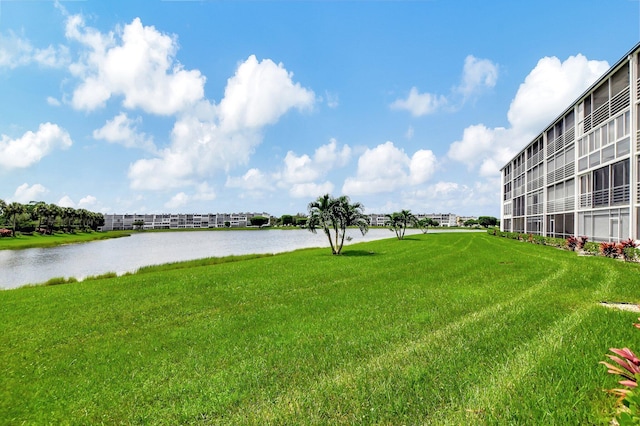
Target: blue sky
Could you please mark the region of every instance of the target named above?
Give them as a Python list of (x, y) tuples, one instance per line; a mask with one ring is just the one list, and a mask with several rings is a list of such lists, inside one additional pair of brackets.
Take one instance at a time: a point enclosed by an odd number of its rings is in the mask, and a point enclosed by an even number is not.
[(107, 213), (218, 212), (262, 211), (277, 215), (306, 211), (307, 204), (321, 194), (346, 195), (364, 204), (368, 214), (410, 209), (415, 213), (450, 212), (462, 215), (500, 215), (500, 167), (639, 41), (640, 1), (625, 0), (535, 1), (296, 1), (153, 1), (40, 1), (0, 0), (0, 199), (25, 203), (35, 200)]

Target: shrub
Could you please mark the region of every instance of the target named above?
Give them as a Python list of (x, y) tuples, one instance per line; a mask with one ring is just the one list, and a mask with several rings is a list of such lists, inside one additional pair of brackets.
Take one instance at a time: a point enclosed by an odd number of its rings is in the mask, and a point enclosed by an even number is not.
[(577, 238), (573, 236), (569, 236), (566, 240), (566, 245), (569, 250), (573, 251), (577, 248), (578, 242)]
[(577, 249), (579, 250), (583, 250), (588, 241), (588, 237), (586, 236), (580, 236), (582, 237), (577, 237)]
[(592, 242), (588, 242), (586, 243), (585, 244), (583, 250), (592, 254), (598, 254), (600, 249), (600, 247), (598, 243)]
[(599, 251), (603, 256), (608, 257), (615, 258), (619, 256), (620, 254), (620, 248), (617, 243), (611, 242), (602, 242), (599, 246)]
[(56, 277), (50, 279), (43, 284), (46, 286), (50, 286), (63, 284), (74, 283), (78, 281), (75, 277), (63, 278), (65, 277)]
[[(612, 392), (623, 397), (623, 401), (625, 408), (620, 414), (617, 420), (619, 425), (629, 425), (640, 424), (640, 395), (637, 391), (638, 380), (640, 379), (640, 360), (630, 349), (626, 348), (621, 349), (615, 348), (610, 348), (610, 351), (617, 355), (605, 355), (617, 365), (604, 361), (599, 362), (608, 368), (608, 373), (620, 376), (623, 380), (617, 382), (627, 388), (621, 389), (614, 389)], [(640, 329), (640, 323), (637, 323), (633, 326)]]
[(629, 239), (621, 242), (617, 244), (618, 249), (623, 257), (624, 261), (631, 261), (635, 259), (636, 255), (636, 250), (637, 245), (633, 239), (629, 238)]

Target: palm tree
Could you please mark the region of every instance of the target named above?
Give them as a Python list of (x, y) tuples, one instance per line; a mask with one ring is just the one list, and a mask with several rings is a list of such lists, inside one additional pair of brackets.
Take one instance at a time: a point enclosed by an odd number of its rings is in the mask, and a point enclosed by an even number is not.
[(77, 215), (75, 209), (71, 207), (66, 207), (61, 209), (61, 217), (63, 225), (64, 226), (66, 227), (66, 232), (71, 233), (71, 229), (72, 223), (75, 219)]
[(346, 228), (354, 226), (358, 227), (363, 236), (368, 232), (369, 222), (368, 218), (364, 213), (364, 207), (360, 202), (350, 203), (350, 198), (346, 196), (342, 196), (337, 199), (339, 207), (341, 224), (340, 231), (341, 229), (341, 236), (340, 245), (338, 249), (338, 255), (342, 249), (344, 243), (346, 232)]
[(368, 222), (366, 217), (363, 212), (364, 208), (361, 203), (357, 203), (351, 204), (349, 197), (345, 196), (335, 198), (328, 194), (319, 197), (308, 205), (309, 216), (307, 222), (307, 226), (310, 232), (316, 233), (318, 228), (321, 228), (327, 237), (331, 246), (332, 254), (339, 255), (343, 247), (346, 233), (347, 226), (357, 226), (364, 236), (368, 230)]
[(415, 224), (417, 221), (416, 217), (408, 210), (403, 210), (399, 212), (395, 212), (390, 215), (388, 215), (387, 226), (389, 226), (390, 230), (394, 231), (398, 239), (401, 240), (403, 239), (407, 228), (410, 224)]
[(33, 209), (33, 214), (35, 215), (39, 222), (38, 223), (38, 229), (42, 229), (42, 225), (44, 220), (45, 222), (48, 214), (48, 205), (44, 202), (40, 201), (40, 202), (35, 203)]
[(46, 221), (48, 232), (53, 235), (53, 226), (56, 220), (56, 218), (62, 214), (62, 208), (52, 203), (47, 206)]
[(3, 209), (6, 216), (11, 218), (12, 226), (12, 236), (15, 237), (16, 228), (17, 216), (25, 212), (25, 206), (17, 202), (12, 202)]
[(433, 219), (424, 217), (426, 218), (421, 219), (416, 222), (416, 226), (421, 230), (424, 235), (428, 232), (428, 227), (431, 226), (435, 226), (436, 222)]

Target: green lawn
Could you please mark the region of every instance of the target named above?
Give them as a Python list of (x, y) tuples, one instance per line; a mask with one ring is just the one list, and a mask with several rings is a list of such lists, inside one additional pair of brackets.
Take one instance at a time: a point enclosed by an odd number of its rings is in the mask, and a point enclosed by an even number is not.
[(603, 391), (616, 386), (616, 379), (599, 363), (610, 346), (640, 349), (640, 333), (631, 326), (638, 314), (600, 307), (600, 300), (640, 302), (640, 266), (598, 257), (579, 257), (574, 253), (476, 233), (435, 233), (347, 246), (342, 256), (332, 256), (329, 249), (316, 249), (173, 270), (149, 270), (137, 275), (48, 287), (34, 287), (0, 292), (0, 424), (74, 423), (205, 424), (537, 424), (608, 424), (617, 399)]
[(22, 235), (18, 232), (16, 237), (8, 237), (0, 238), (0, 250), (9, 249), (23, 249), (39, 247), (49, 247), (66, 244), (89, 242), (90, 241), (128, 236), (131, 234), (131, 231), (109, 231), (105, 232), (91, 232), (63, 233), (56, 233), (52, 235), (42, 235), (38, 234), (28, 235)]

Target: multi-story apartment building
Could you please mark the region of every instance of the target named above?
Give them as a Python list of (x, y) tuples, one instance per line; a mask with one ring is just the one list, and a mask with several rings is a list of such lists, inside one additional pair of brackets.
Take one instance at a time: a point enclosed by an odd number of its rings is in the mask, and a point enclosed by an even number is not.
[[(430, 218), (438, 222), (441, 227), (457, 226), (457, 216), (452, 213), (441, 214), (443, 213), (432, 213), (430, 214), (415, 214), (414, 216), (418, 219)], [(369, 220), (370, 226), (385, 226), (388, 219), (388, 214), (369, 214)]]
[(251, 225), (251, 217), (260, 216), (271, 218), (269, 213), (211, 213), (207, 214), (104, 214), (105, 223), (100, 229), (105, 231), (112, 230), (130, 230), (134, 229), (134, 223), (143, 223), (142, 229), (182, 229), (205, 228), (220, 228), (225, 227), (227, 222), (233, 227), (245, 227)]
[(639, 80), (640, 48), (639, 43), (614, 65), (572, 104), (556, 118), (519, 153), (501, 169), (501, 228), (505, 231), (519, 232), (564, 238), (573, 235), (587, 236), (591, 241), (618, 241), (629, 238), (640, 239), (639, 219), (640, 151), (640, 84)]

